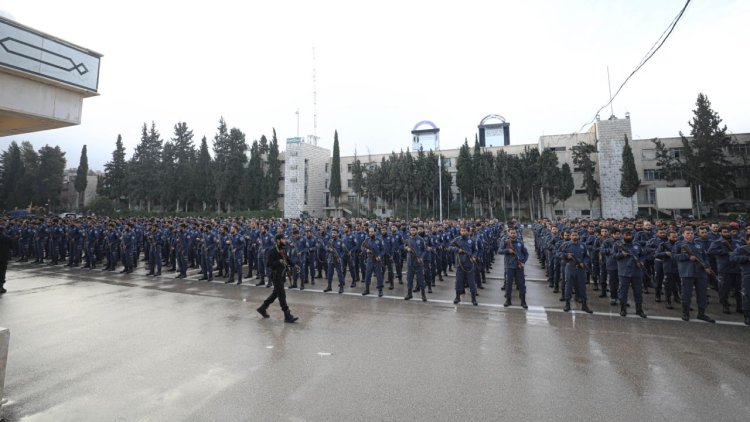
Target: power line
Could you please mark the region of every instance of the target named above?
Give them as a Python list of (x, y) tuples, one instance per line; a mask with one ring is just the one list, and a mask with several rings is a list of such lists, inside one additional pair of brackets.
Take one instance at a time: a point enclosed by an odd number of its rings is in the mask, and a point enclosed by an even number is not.
[(692, 0), (687, 0), (684, 6), (665, 30), (652, 46), (641, 61), (626, 79), (622, 83), (608, 102), (598, 109), (591, 120), (583, 124), (577, 132), (581, 132), (586, 126), (594, 122), (601, 111), (611, 104), (626, 84), (654, 55), (663, 45), (670, 36), (686, 10), (691, 1)]

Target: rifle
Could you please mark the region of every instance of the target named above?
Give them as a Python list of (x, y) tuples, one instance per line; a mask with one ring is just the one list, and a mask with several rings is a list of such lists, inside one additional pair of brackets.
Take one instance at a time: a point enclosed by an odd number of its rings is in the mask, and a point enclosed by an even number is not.
[(689, 257), (695, 257), (698, 263), (704, 271), (706, 271), (711, 277), (716, 278), (716, 275), (710, 267), (706, 265), (704, 261), (698, 256), (693, 254), (691, 250), (688, 245), (683, 243), (681, 249), (683, 253), (687, 253)]
[(338, 266), (340, 261), (340, 256), (336, 250), (333, 246), (333, 239), (329, 239), (328, 244), (328, 250), (332, 252), (333, 252), (334, 262)]
[[(636, 257), (632, 255), (632, 253), (628, 251), (624, 251), (626, 253), (631, 256), (633, 256), (634, 261), (635, 261), (636, 265), (648, 279), (649, 281), (653, 283), (653, 280), (651, 276), (646, 269), (642, 262)], [(615, 242), (615, 247), (622, 251), (623, 251), (623, 245), (621, 242)]]
[(408, 244), (406, 247), (407, 252), (409, 252), (415, 259), (418, 265), (423, 265), (423, 261), (416, 253), (415, 249), (413, 248), (412, 239), (408, 239)]
[[(573, 253), (571, 253), (565, 252), (568, 254), (572, 256), (574, 261), (575, 261), (576, 265), (585, 270), (588, 272), (591, 272), (588, 266)], [(582, 246), (583, 246), (585, 250), (585, 246), (581, 245)]]
[(284, 255), (283, 251), (277, 247), (277, 251), (280, 253), (281, 259), (284, 265), (284, 272), (286, 273), (286, 277), (289, 283), (290, 288), (292, 287), (293, 283), (293, 281), (290, 267), (288, 261), (288, 257)]
[(375, 262), (376, 261), (380, 261), (380, 257), (376, 255), (375, 256), (375, 252), (369, 245), (369, 239), (371, 238), (367, 237), (364, 242), (363, 240), (362, 247), (366, 249), (366, 251), (368, 258), (370, 258), (374, 257)]
[(514, 255), (516, 256), (517, 262), (517, 269), (523, 269), (523, 264), (518, 258), (512, 244), (512, 241), (509, 237), (506, 241), (506, 245), (508, 250)]

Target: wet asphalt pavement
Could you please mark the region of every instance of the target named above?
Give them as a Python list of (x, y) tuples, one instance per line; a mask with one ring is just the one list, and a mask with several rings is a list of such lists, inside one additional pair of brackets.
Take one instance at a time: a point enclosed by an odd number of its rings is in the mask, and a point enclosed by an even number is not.
[[(288, 291), (291, 309), (301, 320), (296, 324), (284, 324), (277, 303), (270, 308), (271, 319), (264, 320), (254, 311), (271, 289), (246, 285), (198, 282), (198, 276), (176, 281), (168, 272), (159, 278), (146, 277), (142, 266), (130, 275), (26, 264), (12, 264), (8, 272), (8, 293), (0, 298), (0, 325), (12, 330), (4, 402), (0, 413), (7, 421), (233, 421), (510, 420), (615, 420), (746, 421), (750, 412), (750, 327), (743, 326), (740, 314), (720, 315), (714, 291), (709, 313), (721, 323), (681, 322), (678, 311), (669, 311), (646, 295), (647, 321), (634, 316), (623, 318), (589, 287), (590, 304), (596, 313), (562, 312), (562, 304), (543, 281), (528, 282), (529, 310), (502, 307), (502, 257), (498, 257), (486, 288), (479, 293), (480, 306), (453, 305), (453, 276), (438, 282), (428, 303), (402, 301), (406, 285), (398, 285), (383, 298), (360, 296), (361, 284), (342, 295), (322, 292), (322, 279), (304, 291)], [(540, 278), (543, 272), (531, 261), (528, 278)]]

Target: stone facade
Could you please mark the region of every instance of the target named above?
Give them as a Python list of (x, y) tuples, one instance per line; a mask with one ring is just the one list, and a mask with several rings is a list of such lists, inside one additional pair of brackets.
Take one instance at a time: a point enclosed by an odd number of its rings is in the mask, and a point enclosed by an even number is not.
[(327, 149), (294, 138), (287, 141), (284, 157), (284, 169), (283, 214), (285, 218), (299, 218), (304, 212), (313, 217), (324, 217), (324, 208), (326, 204), (326, 195), (328, 179), (328, 170), (331, 152)]
[(601, 196), (601, 217), (618, 219), (634, 217), (638, 208), (636, 195), (631, 198), (624, 197), (619, 193), (622, 175), (621, 169), (623, 164), (622, 153), (625, 143), (625, 136), (632, 140), (631, 123), (629, 117), (621, 120), (613, 116), (609, 120), (601, 121), (596, 123), (597, 135), (598, 167)]

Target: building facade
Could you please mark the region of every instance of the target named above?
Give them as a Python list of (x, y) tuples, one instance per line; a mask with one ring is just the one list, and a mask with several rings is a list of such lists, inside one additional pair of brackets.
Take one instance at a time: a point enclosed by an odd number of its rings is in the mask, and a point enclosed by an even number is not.
[[(559, 166), (567, 162), (573, 172), (575, 189), (572, 196), (565, 203), (547, 204), (542, 212), (545, 217), (621, 218), (641, 215), (654, 217), (670, 215), (666, 210), (659, 210), (655, 201), (657, 188), (686, 186), (685, 180), (668, 180), (656, 162), (655, 145), (652, 138), (633, 139), (630, 115), (623, 118), (613, 116), (606, 120), (597, 120), (587, 132), (542, 136), (534, 143), (482, 148), (494, 154), (502, 150), (511, 155), (520, 155), (528, 148), (549, 149), (557, 153)], [(330, 179), (330, 150), (301, 142), (287, 147), (297, 155), (289, 158), (287, 151), (284, 180), (279, 193), (283, 203), (285, 216), (296, 217), (305, 211), (312, 216), (344, 216), (354, 214), (355, 208), (366, 209), (370, 206), (353, 191), (353, 165), (357, 159), (366, 168), (378, 165), (393, 153), (340, 156), (340, 174), (342, 189), (339, 207), (334, 209), (328, 186)], [(750, 186), (742, 157), (750, 157), (750, 133), (731, 135), (738, 145), (724, 154), (739, 165), (729, 177), (736, 177), (739, 185), (720, 202), (714, 213), (727, 212), (747, 212), (750, 207)], [(572, 148), (582, 142), (594, 145), (597, 151), (591, 156), (596, 166), (596, 179), (600, 186), (600, 196), (590, 203), (583, 185), (583, 172), (573, 164)], [(619, 192), (621, 178), (622, 152), (626, 134), (629, 139), (641, 184), (634, 198), (623, 198)], [(455, 199), (460, 193), (456, 185), (456, 165), (460, 149), (441, 149), (446, 168), (452, 175), (453, 185), (449, 188)], [(681, 137), (658, 139), (676, 156), (684, 152)], [(393, 212), (380, 200), (376, 200), (372, 209), (378, 217), (389, 217)], [(307, 163), (307, 201), (304, 200), (305, 184), (300, 183), (300, 178), (305, 176), (299, 163)], [(528, 207), (521, 204), (519, 218), (529, 218)], [(701, 204), (703, 214), (708, 213), (708, 204)], [(290, 158), (297, 164), (288, 163)], [(510, 216), (511, 209), (505, 211)]]

